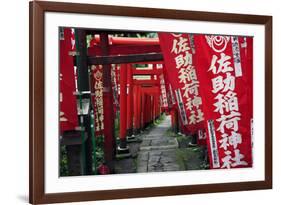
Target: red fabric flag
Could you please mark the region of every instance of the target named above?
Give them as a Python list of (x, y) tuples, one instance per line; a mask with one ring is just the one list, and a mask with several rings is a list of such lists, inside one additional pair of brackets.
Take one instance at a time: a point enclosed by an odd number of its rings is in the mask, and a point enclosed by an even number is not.
[(92, 105), (94, 109), (94, 115), (95, 123), (94, 121), (95, 127), (95, 136), (99, 136), (103, 134), (104, 126), (104, 116), (103, 97), (103, 87), (102, 74), (103, 76), (102, 70), (102, 66), (100, 65), (96, 66), (92, 66), (91, 68), (92, 72), (91, 79), (91, 93), (95, 94), (93, 95), (92, 96)]
[(168, 109), (175, 108), (177, 109), (175, 97), (169, 80), (165, 66), (165, 64), (161, 64), (162, 71), (164, 79), (165, 87), (167, 102)]
[(72, 32), (70, 28), (65, 28), (61, 30), (60, 41), (60, 131), (61, 133), (66, 130), (74, 130), (78, 126), (77, 107), (76, 98), (74, 94), (75, 90), (75, 80), (73, 60), (73, 56), (68, 54), (75, 49), (74, 44), (75, 40)]
[(161, 98), (161, 107), (165, 110), (169, 109), (168, 108), (168, 94), (166, 88), (166, 79), (163, 73), (163, 64), (155, 64), (152, 66), (156, 67), (157, 70), (161, 70), (162, 72), (156, 77), (159, 78), (159, 89), (161, 96), (160, 94)]
[(211, 168), (227, 168), (252, 167), (251, 127), (252, 105), (252, 99), (251, 95), (252, 83), (249, 79), (251, 78), (251, 66), (242, 61), (250, 61), (248, 57), (252, 51), (248, 48), (247, 54), (240, 48), (238, 37), (232, 36), (195, 35), (194, 35), (194, 43), (197, 54), (194, 59), (198, 75), (199, 80), (202, 86), (200, 88), (203, 94), (202, 99), (205, 118), (205, 122), (207, 130), (207, 143)]
[(193, 134), (197, 132), (200, 129), (204, 128), (204, 116), (202, 108), (202, 101), (199, 89), (199, 83), (196, 72), (196, 69), (193, 62), (193, 56), (195, 53), (193, 38), (191, 41), (188, 34), (159, 33), (158, 33), (161, 49), (163, 53), (165, 65), (166, 72), (173, 91), (175, 95), (181, 121), (182, 124), (187, 132)]
[(112, 84), (113, 100), (113, 107), (115, 119), (117, 115), (117, 111), (119, 110), (119, 98), (118, 89), (118, 85), (119, 79), (118, 81), (119, 74), (119, 70), (118, 72), (119, 66), (120, 65), (112, 64), (111, 65), (111, 76)]

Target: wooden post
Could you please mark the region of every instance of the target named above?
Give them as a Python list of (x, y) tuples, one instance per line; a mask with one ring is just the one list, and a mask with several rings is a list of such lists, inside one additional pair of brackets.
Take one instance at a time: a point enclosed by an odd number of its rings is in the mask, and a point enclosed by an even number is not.
[(137, 134), (137, 111), (138, 113), (137, 103), (138, 99), (137, 98), (137, 86), (135, 85), (133, 85), (133, 105), (134, 103), (133, 110), (133, 134)]
[(133, 132), (133, 85), (132, 72), (132, 68), (131, 64), (127, 64), (127, 135), (128, 137), (132, 136)]
[(149, 99), (148, 103), (149, 103), (148, 118), (148, 123), (149, 125), (152, 121), (152, 102), (153, 98), (152, 95), (151, 96), (150, 94), (148, 99)]
[(172, 129), (176, 134), (178, 131), (178, 121), (177, 121), (178, 119), (177, 114), (177, 110), (175, 108), (171, 108), (170, 112), (171, 114), (171, 119)]
[[(75, 38), (76, 48), (77, 54), (76, 59), (78, 86), (79, 95), (78, 96), (80, 110), (83, 106), (84, 102), (87, 103), (87, 101), (83, 101), (88, 98), (88, 104), (90, 101), (90, 95), (85, 93), (89, 92), (90, 88), (89, 81), (89, 76), (87, 58), (87, 52), (86, 31), (83, 29), (75, 29)], [(91, 137), (92, 139), (90, 124), (90, 110), (88, 110), (88, 113), (80, 113), (80, 125), (82, 128), (81, 134), (82, 136), (82, 154), (85, 158), (85, 170), (83, 170), (83, 174), (92, 175), (92, 144)], [(86, 140), (86, 136), (85, 138), (86, 133), (89, 136)], [(86, 129), (83, 131), (84, 127)]]
[[(116, 146), (116, 144), (114, 134), (114, 120), (113, 101), (113, 97), (111, 81), (111, 68), (110, 64), (107, 64), (103, 65), (103, 90), (104, 112), (104, 125), (105, 129), (104, 130), (104, 156), (106, 165), (109, 167), (111, 173), (114, 169), (114, 163), (113, 159), (115, 154)], [(108, 38), (108, 34), (106, 33), (102, 33), (100, 34), (101, 44), (101, 51), (103, 56), (107, 56), (109, 53), (108, 45), (109, 47)]]
[(175, 128), (176, 134), (179, 130), (180, 122), (178, 110), (176, 109), (174, 109), (175, 115)]
[(151, 98), (151, 109), (150, 107), (151, 111), (151, 113), (150, 120), (152, 124), (154, 121), (154, 95), (152, 95)]
[(152, 97), (151, 108), (151, 120), (153, 124), (154, 121), (154, 106), (155, 96), (153, 93)]
[(149, 105), (150, 96), (146, 94), (143, 96), (145, 96), (143, 112), (144, 112), (144, 128), (148, 125), (149, 113), (149, 108), (150, 110)]
[(136, 98), (134, 110), (136, 111), (134, 111), (135, 127), (135, 134), (139, 134), (140, 130), (141, 116), (141, 101), (140, 86), (138, 85), (134, 86), (136, 87)]
[(144, 129), (144, 123), (145, 111), (144, 113), (145, 105), (145, 95), (142, 91), (142, 88), (141, 90), (141, 129)]
[(158, 96), (157, 94), (155, 105), (155, 118), (157, 119), (159, 116), (159, 104), (160, 92)]
[(126, 141), (127, 131), (127, 65), (125, 64), (121, 64), (120, 71), (120, 132), (119, 139), (120, 137), (120, 142), (117, 148), (117, 153), (118, 155), (125, 154), (129, 153), (129, 149), (127, 145), (127, 139)]
[(158, 100), (160, 93), (155, 95), (154, 108), (154, 118), (156, 121), (157, 117), (157, 106)]
[(177, 113), (176, 111), (177, 114), (176, 117), (178, 128), (178, 132), (183, 133), (184, 133), (183, 126), (181, 121), (180, 116), (178, 109), (176, 109)]

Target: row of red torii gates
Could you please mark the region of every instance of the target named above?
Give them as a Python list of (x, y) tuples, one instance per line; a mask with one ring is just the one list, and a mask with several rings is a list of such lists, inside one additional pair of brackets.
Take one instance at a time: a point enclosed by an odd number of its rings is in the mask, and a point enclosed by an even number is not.
[[(140, 38), (114, 37), (110, 36), (110, 32), (103, 32), (81, 29), (75, 29), (75, 42), (76, 52), (73, 54), (74, 64), (77, 68), (77, 76), (83, 80), (78, 81), (78, 91), (82, 99), (92, 98), (89, 92), (93, 95), (94, 89), (90, 81), (89, 67), (102, 66), (103, 96), (103, 119), (104, 127), (103, 131), (104, 139), (104, 155), (105, 163), (112, 172), (114, 168), (114, 159), (117, 154), (130, 155), (127, 141), (133, 140), (135, 135), (159, 117), (163, 111), (169, 111), (172, 118), (172, 128), (177, 131), (180, 127), (176, 107), (174, 106), (168, 106), (167, 97), (163, 100), (163, 94), (161, 91), (161, 85), (165, 87), (164, 80), (163, 69), (164, 63), (158, 38)], [(118, 74), (120, 76), (118, 84), (120, 119), (120, 127), (119, 134), (120, 142), (116, 147), (116, 138), (114, 135), (114, 120), (115, 118), (113, 89), (111, 76), (113, 65), (120, 65), (115, 67)], [(86, 145), (84, 149), (91, 149), (86, 152), (86, 170), (83, 174), (92, 174), (92, 158), (91, 160), (92, 147)], [(92, 39), (88, 48), (87, 47), (86, 35), (92, 35)], [(145, 68), (138, 68), (134, 66), (137, 64), (146, 64)], [(87, 119), (83, 121), (87, 128)], [(91, 144), (90, 139), (85, 142)], [(89, 130), (88, 136), (92, 134)], [(140, 78), (145, 76), (145, 79)]]

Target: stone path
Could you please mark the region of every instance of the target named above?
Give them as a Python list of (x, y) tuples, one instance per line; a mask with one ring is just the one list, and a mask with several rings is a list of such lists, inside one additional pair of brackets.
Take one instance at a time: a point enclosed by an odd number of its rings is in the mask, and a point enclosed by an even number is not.
[(206, 155), (206, 149), (202, 146), (190, 147), (188, 142), (191, 142), (191, 136), (179, 135), (174, 134), (168, 131), (171, 125), (171, 121), (170, 116), (165, 116), (165, 119), (158, 125), (154, 127), (147, 129), (141, 134), (136, 137), (141, 140), (139, 141), (128, 143), (132, 156), (128, 158), (116, 159), (115, 162), (115, 174), (129, 173), (158, 172), (172, 171), (195, 170), (205, 169), (208, 167)]
[(168, 137), (166, 131), (170, 128), (171, 120), (170, 116), (166, 116), (164, 121), (159, 125), (155, 127), (147, 134), (141, 139), (143, 140), (140, 146), (140, 150), (138, 154), (137, 161), (137, 172), (154, 172), (173, 171), (177, 171), (181, 170), (181, 169), (177, 162), (177, 154), (176, 154), (178, 146), (178, 141), (174, 138)]

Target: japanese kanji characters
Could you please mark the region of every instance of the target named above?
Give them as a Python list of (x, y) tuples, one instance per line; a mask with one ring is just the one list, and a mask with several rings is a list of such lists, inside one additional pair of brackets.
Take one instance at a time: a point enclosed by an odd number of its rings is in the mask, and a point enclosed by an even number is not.
[[(174, 93), (181, 121), (184, 128), (191, 133), (198, 133), (198, 130), (206, 128), (206, 140), (209, 153), (211, 168), (223, 168), (246, 167), (251, 166), (251, 134), (250, 132), (252, 124), (248, 116), (252, 116), (252, 104), (251, 97), (249, 97), (252, 93), (251, 81), (247, 81), (252, 78), (246, 75), (253, 72), (250, 69), (246, 70), (245, 66), (253, 64), (245, 57), (253, 55), (251, 50), (247, 50), (251, 44), (250, 37), (225, 36), (221, 35), (186, 34), (159, 33), (160, 45), (162, 50), (166, 68), (171, 87), (172, 93)], [(200, 139), (205, 134), (200, 133)]]
[[(175, 65), (178, 70), (178, 74), (179, 83), (184, 85), (181, 88), (182, 92), (180, 92), (185, 99), (185, 106), (189, 111), (188, 124), (193, 125), (200, 122), (204, 120), (204, 116), (202, 111), (199, 106), (203, 103), (199, 94), (199, 81), (198, 81), (195, 67), (193, 63), (189, 40), (187, 36), (185, 37), (182, 35), (174, 35), (173, 44), (170, 52), (175, 54), (174, 61)], [(183, 111), (180, 112), (183, 113)]]
[(98, 132), (104, 129), (104, 119), (103, 100), (103, 91), (102, 72), (100, 66), (92, 66), (93, 77), (93, 81), (94, 85), (93, 84), (94, 90), (94, 103), (95, 113), (94, 111), (95, 117), (95, 131)]
[(211, 72), (214, 76), (211, 78), (212, 88), (212, 92), (215, 96), (213, 105), (214, 107), (213, 111), (221, 116), (214, 120), (219, 124), (216, 130), (220, 133), (219, 144), (219, 149), (223, 149), (224, 156), (222, 158), (222, 164), (221, 168), (228, 168), (235, 167), (239, 165), (247, 165), (247, 162), (243, 161), (244, 155), (240, 153), (239, 146), (243, 140), (243, 136), (239, 132), (239, 122), (242, 116), (239, 110), (239, 101), (235, 89), (236, 83), (236, 79), (237, 75), (232, 66), (232, 61), (237, 68), (237, 63), (241, 63), (240, 62), (239, 46), (237, 46), (238, 39), (232, 37), (233, 59), (231, 55), (226, 54), (225, 50), (229, 41), (229, 38), (221, 37), (216, 37), (217, 40), (224, 42), (224, 46), (219, 50), (214, 47), (213, 43), (217, 41), (212, 41), (212, 37), (206, 37), (206, 40), (209, 45), (215, 52), (212, 56), (209, 68), (208, 67), (207, 72)]
[(162, 101), (162, 107), (168, 107), (168, 102), (166, 89), (165, 84), (164, 76), (162, 73), (160, 76), (159, 74), (160, 84), (161, 97)]
[[(224, 73), (231, 71), (233, 71), (233, 68), (229, 65), (231, 64), (229, 60), (231, 59), (231, 57), (226, 55), (227, 54), (221, 53), (220, 55), (220, 59), (218, 56), (214, 55), (213, 55), (210, 67), (208, 71), (212, 71), (214, 75), (215, 74)], [(215, 65), (218, 64), (218, 66)]]

